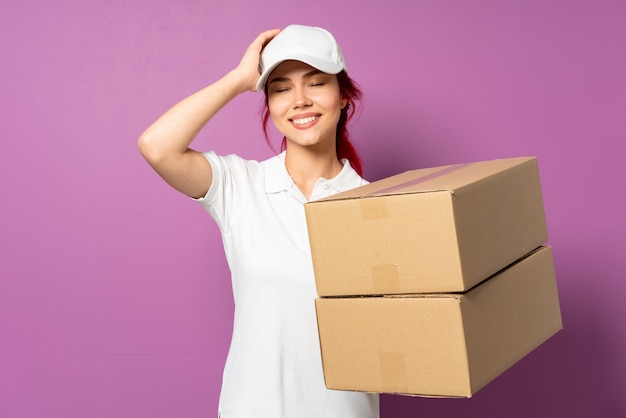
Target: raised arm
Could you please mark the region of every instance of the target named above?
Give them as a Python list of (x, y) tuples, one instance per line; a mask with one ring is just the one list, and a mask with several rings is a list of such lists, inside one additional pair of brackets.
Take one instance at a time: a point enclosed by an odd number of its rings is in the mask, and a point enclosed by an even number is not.
[(258, 70), (260, 51), (280, 30), (276, 29), (261, 33), (249, 46), (238, 66), (216, 82), (184, 99), (172, 107), (151, 125), (140, 137), (138, 143), (140, 152), (155, 171), (169, 184), (175, 189), (191, 197), (203, 197), (212, 183), (212, 171), (209, 163), (201, 154), (189, 148), (192, 142), (204, 125), (220, 110), (237, 95), (247, 91), (254, 91), (256, 83), (260, 76)]

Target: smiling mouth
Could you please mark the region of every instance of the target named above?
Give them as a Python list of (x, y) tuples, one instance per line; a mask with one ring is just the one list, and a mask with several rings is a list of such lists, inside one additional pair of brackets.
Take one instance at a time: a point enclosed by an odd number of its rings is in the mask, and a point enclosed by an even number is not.
[(310, 116), (305, 118), (293, 119), (291, 120), (293, 124), (298, 125), (302, 125), (313, 122), (313, 121), (317, 120), (320, 116)]

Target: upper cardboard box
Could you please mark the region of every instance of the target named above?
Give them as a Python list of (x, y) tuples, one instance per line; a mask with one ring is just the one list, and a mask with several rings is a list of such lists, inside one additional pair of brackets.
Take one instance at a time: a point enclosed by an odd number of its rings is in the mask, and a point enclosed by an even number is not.
[(521, 157), (408, 171), (325, 199), (307, 203), (305, 207), (317, 289), (320, 296), (368, 295), (465, 291), (546, 242), (548, 237), (536, 157)]

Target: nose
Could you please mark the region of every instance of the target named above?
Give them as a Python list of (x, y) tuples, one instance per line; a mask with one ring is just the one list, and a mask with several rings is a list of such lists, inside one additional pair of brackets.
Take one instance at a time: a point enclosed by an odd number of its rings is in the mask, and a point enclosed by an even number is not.
[(299, 108), (311, 106), (312, 102), (309, 96), (308, 96), (305, 88), (304, 88), (299, 87), (294, 89), (295, 94), (294, 99), (294, 108)]

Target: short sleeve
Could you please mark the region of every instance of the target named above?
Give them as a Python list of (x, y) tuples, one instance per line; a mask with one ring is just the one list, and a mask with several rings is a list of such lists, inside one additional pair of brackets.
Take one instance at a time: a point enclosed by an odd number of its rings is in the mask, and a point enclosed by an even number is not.
[[(229, 223), (242, 209), (247, 207), (251, 196), (258, 187), (256, 183), (260, 180), (262, 185), (262, 172), (253, 168), (259, 165), (254, 161), (248, 161), (234, 154), (223, 156), (218, 155), (212, 151), (201, 153), (207, 159), (211, 166), (213, 174), (213, 179), (210, 187), (205, 196), (195, 200), (210, 214), (223, 232), (229, 231)], [(256, 177), (251, 173), (257, 173)]]
[(210, 188), (202, 198), (192, 199), (200, 204), (212, 217), (221, 229), (225, 226), (227, 210), (226, 204), (228, 200), (225, 196), (225, 184), (231, 176), (229, 166), (225, 157), (219, 156), (214, 151), (208, 151), (201, 154), (207, 159), (211, 166), (213, 178)]

